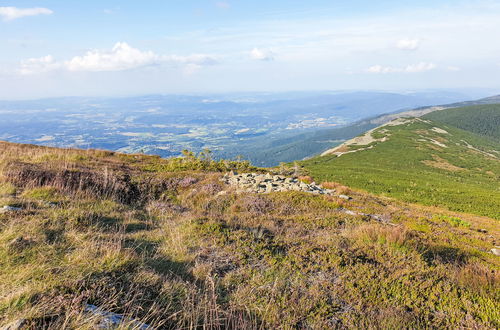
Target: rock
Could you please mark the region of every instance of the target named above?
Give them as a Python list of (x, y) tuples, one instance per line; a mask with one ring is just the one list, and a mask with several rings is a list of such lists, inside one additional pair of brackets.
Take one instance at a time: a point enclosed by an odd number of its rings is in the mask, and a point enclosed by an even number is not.
[(351, 200), (352, 198), (350, 196), (344, 195), (339, 195), (338, 197), (345, 200)]
[(500, 256), (500, 247), (496, 247), (492, 249), (491, 248), (490, 252), (495, 255), (498, 256)]
[(227, 194), (227, 191), (221, 191), (217, 193), (217, 196), (222, 196)]
[(9, 212), (15, 212), (20, 211), (23, 209), (19, 207), (15, 207), (6, 205), (5, 207), (4, 205), (4, 207), (0, 209), (0, 213)]
[(345, 209), (341, 210), (346, 214), (354, 216), (359, 214), (355, 212), (347, 209)]
[(144, 323), (137, 321), (139, 320), (128, 319), (122, 315), (110, 312), (105, 311), (98, 307), (94, 305), (87, 304), (85, 308), (85, 312), (92, 314), (93, 317), (97, 317), (99, 320), (98, 328), (105, 329), (111, 329), (120, 328), (126, 325), (126, 328), (141, 329), (153, 329), (152, 327)]
[(18, 319), (4, 326), (0, 327), (0, 330), (17, 330), (21, 329), (26, 322), (26, 319)]
[(239, 193), (243, 192), (264, 193), (276, 192), (295, 191), (301, 191), (318, 195), (333, 194), (334, 190), (324, 189), (315, 183), (309, 184), (300, 181), (295, 178), (286, 177), (281, 175), (271, 175), (270, 173), (264, 174), (249, 173), (235, 174), (237, 172), (230, 172), (222, 177), (221, 181), (225, 183), (236, 187), (236, 192)]

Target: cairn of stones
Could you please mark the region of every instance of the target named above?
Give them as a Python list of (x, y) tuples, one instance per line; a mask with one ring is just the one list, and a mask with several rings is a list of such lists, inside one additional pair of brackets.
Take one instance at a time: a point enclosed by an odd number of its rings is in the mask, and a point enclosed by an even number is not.
[(301, 181), (297, 178), (278, 175), (251, 173), (245, 173), (239, 174), (232, 170), (231, 172), (227, 173), (222, 177), (221, 181), (229, 185), (236, 187), (238, 192), (266, 193), (292, 191), (300, 191), (315, 194), (324, 194), (331, 195), (335, 193), (335, 190), (329, 189), (325, 189), (313, 182), (309, 184)]

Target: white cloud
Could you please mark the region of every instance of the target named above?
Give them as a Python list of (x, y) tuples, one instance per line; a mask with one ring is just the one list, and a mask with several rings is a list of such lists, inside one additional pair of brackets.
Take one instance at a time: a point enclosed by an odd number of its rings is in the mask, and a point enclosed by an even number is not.
[(49, 9), (45, 8), (26, 8), (6, 7), (0, 7), (0, 16), (3, 20), (8, 21), (14, 20), (20, 18), (30, 16), (45, 15), (49, 15), (53, 13), (53, 11)]
[(436, 68), (436, 65), (433, 63), (419, 62), (421, 63), (410, 65), (408, 65), (404, 70), (404, 72), (411, 73), (416, 73), (428, 71), (432, 70)]
[(150, 51), (142, 51), (132, 47), (123, 42), (117, 42), (111, 51), (92, 50), (87, 52), (85, 55), (73, 57), (71, 60), (65, 62), (66, 68), (71, 71), (117, 71), (158, 64), (161, 60), (159, 56)]
[(99, 50), (92, 50), (80, 56), (76, 56), (66, 61), (58, 62), (50, 55), (44, 57), (25, 60), (21, 62), (20, 74), (30, 74), (41, 73), (59, 69), (64, 69), (70, 71), (88, 71), (92, 72), (111, 71), (121, 71), (155, 65), (170, 64), (184, 65), (189, 72), (193, 73), (204, 66), (217, 64), (217, 59), (212, 56), (201, 54), (196, 54), (187, 56), (169, 55), (158, 55), (151, 51), (144, 51), (134, 48), (123, 42), (117, 42), (111, 50), (107, 51)]
[(43, 57), (37, 58), (32, 58), (22, 61), (19, 71), (21, 74), (26, 75), (38, 73), (42, 73), (55, 70), (61, 68), (61, 64), (55, 61), (52, 55), (48, 55)]
[(417, 73), (429, 71), (435, 69), (437, 66), (433, 63), (421, 62), (416, 64), (412, 64), (405, 67), (396, 67), (377, 65), (371, 66), (366, 72), (379, 74), (396, 73)]
[(407, 39), (402, 39), (398, 41), (396, 46), (397, 46), (398, 49), (405, 50), (413, 51), (418, 49), (420, 45), (421, 42), (420, 39), (413, 39), (405, 38)]
[(250, 53), (250, 57), (255, 60), (268, 61), (274, 60), (274, 57), (272, 52), (268, 50), (258, 49), (259, 48), (254, 48)]

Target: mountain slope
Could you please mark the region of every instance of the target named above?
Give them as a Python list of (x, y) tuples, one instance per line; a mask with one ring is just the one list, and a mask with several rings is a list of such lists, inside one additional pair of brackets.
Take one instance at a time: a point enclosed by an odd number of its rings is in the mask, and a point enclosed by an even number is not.
[(428, 114), (423, 117), (424, 118), (432, 120), (459, 128), (488, 137), (493, 138), (500, 141), (500, 104), (494, 104), (490, 105), (482, 105), (463, 107), (445, 111), (439, 111)]
[[(412, 118), (392, 121), (325, 153), (323, 157), (317, 157), (301, 163), (314, 178), (324, 181), (337, 181), (347, 185), (382, 195), (399, 198), (406, 201), (446, 207), (452, 210), (480, 214), (500, 219), (500, 213), (498, 209), (500, 202), (500, 144), (473, 133), (426, 119)], [(456, 110), (443, 110), (447, 112)]]
[(58, 149), (0, 142), (0, 326), (16, 320), (27, 329), (82, 329), (109, 328), (109, 311), (124, 316), (120, 328), (137, 328), (144, 323), (159, 329), (215, 328), (246, 329), (307, 328), (319, 329), (342, 328), (499, 328), (500, 258), (490, 252), (500, 234), (497, 222), (492, 219), (403, 203), (337, 187), (351, 199), (293, 191), (264, 194), (241, 193), (220, 181), (226, 170), (263, 171), (238, 162), (214, 162), (206, 155), (170, 159), (141, 155), (131, 155), (95, 150)]
[(472, 101), (461, 102), (437, 106), (422, 107), (410, 110), (406, 109), (366, 119), (345, 127), (338, 128), (315, 130), (317, 131), (298, 134), (291, 134), (285, 139), (272, 139), (272, 137), (257, 140), (249, 145), (245, 146), (245, 154), (252, 163), (259, 166), (274, 166), (282, 162), (288, 162), (308, 158), (320, 154), (329, 149), (366, 131), (395, 119), (408, 116), (417, 117), (423, 116), (432, 113), (440, 114), (440, 110), (467, 106), (495, 104), (500, 102), (500, 96), (495, 96)]

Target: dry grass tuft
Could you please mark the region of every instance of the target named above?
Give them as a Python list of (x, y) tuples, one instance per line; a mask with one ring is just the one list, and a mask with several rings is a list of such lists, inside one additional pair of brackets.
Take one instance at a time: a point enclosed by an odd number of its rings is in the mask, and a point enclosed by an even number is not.
[(307, 184), (311, 184), (313, 182), (313, 178), (310, 176), (299, 176), (298, 179), (302, 182), (306, 183)]
[(333, 189), (339, 194), (347, 194), (351, 193), (351, 191), (348, 187), (336, 182), (324, 182), (320, 184), (322, 185), (321, 186), (326, 189)]

